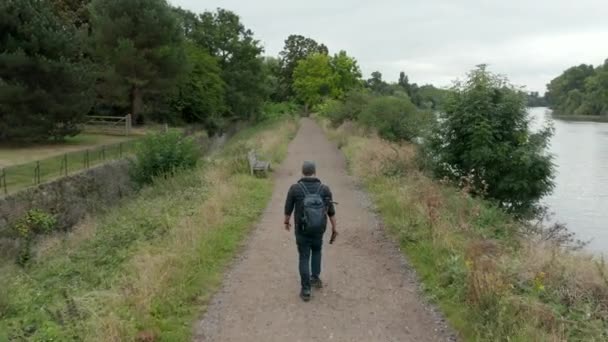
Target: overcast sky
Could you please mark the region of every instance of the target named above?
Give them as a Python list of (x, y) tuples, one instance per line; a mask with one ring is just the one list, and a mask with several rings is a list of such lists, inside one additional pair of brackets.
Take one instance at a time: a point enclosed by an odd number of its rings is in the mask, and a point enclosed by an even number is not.
[(372, 71), (379, 70), (386, 81), (396, 81), (401, 70), (405, 71), (411, 81), (421, 84), (430, 83), (440, 86), (449, 86), (454, 79), (461, 78), (475, 65), (483, 63), (489, 64), (491, 70), (508, 76), (512, 82), (536, 91), (544, 92), (546, 83), (569, 67), (583, 63), (599, 65), (608, 57), (608, 0), (364, 0), (309, 0), (305, 1), (269, 0), (169, 0), (172, 4), (197, 12), (221, 7), (234, 11), (240, 16), (245, 26), (253, 30), (257, 39), (263, 43), (267, 55), (278, 55), (288, 34), (300, 34), (326, 44), (332, 54), (343, 49), (358, 60), (366, 79)]

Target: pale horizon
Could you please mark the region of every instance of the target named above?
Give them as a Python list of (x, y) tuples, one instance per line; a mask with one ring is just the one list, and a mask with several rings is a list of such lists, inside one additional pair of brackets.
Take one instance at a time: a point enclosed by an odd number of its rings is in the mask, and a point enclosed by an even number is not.
[(372, 2), (357, 0), (291, 2), (275, 0), (248, 2), (233, 0), (200, 1), (192, 0), (169, 0), (172, 4), (198, 13), (220, 7), (237, 13), (246, 27), (252, 29), (265, 48), (265, 55), (276, 56), (282, 49), (285, 38), (291, 34), (301, 34), (327, 45), (332, 53), (344, 50), (357, 59), (366, 79), (374, 71), (379, 70), (386, 81), (396, 81), (400, 71), (404, 71), (412, 81), (421, 84), (431, 83), (437, 86), (450, 86), (453, 80), (463, 78), (467, 72), (479, 64), (488, 64), (491, 71), (506, 75), (515, 85), (524, 86), (530, 91), (545, 92), (545, 84), (571, 66), (582, 64), (601, 65), (608, 56), (608, 20), (608, 1), (586, 0), (574, 2), (563, 0), (541, 0), (535, 1), (517, 0), (508, 2), (431, 0), (423, 2), (384, 0)]

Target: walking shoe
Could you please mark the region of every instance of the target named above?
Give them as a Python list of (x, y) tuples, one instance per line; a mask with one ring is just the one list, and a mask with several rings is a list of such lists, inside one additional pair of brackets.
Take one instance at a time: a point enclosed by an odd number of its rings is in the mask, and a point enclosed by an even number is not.
[(300, 293), (300, 296), (303, 301), (308, 302), (310, 300), (311, 296), (311, 290), (309, 289), (302, 289)]
[(311, 286), (312, 286), (317, 289), (319, 289), (323, 288), (323, 284), (320, 278), (318, 277), (311, 277)]

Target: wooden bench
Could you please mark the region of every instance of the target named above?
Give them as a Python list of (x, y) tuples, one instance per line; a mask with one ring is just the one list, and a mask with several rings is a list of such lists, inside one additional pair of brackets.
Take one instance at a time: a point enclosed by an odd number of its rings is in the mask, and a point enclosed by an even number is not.
[(267, 173), (270, 169), (270, 162), (260, 160), (258, 156), (255, 151), (256, 150), (251, 150), (248, 154), (248, 158), (250, 169), (251, 175), (254, 175), (256, 171), (258, 172), (262, 172)]

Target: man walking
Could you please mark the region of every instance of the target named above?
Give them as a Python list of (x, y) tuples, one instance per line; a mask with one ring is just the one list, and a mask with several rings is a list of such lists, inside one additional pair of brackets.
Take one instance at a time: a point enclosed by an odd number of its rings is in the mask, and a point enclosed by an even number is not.
[(329, 243), (332, 243), (337, 235), (334, 205), (331, 192), (328, 186), (322, 184), (316, 176), (316, 167), (313, 162), (305, 161), (302, 167), (303, 177), (295, 184), (290, 187), (285, 204), (285, 229), (289, 232), (291, 214), (295, 211), (294, 219), (296, 240), (299, 256), (299, 271), (301, 279), (301, 290), (300, 295), (303, 301), (309, 301), (311, 296), (311, 285), (319, 289), (323, 286), (320, 278), (321, 268), (321, 250), (328, 216), (332, 227), (332, 237)]

